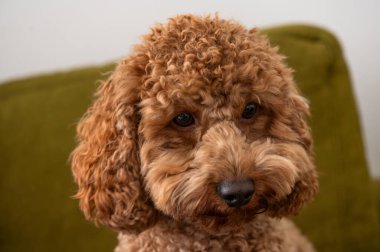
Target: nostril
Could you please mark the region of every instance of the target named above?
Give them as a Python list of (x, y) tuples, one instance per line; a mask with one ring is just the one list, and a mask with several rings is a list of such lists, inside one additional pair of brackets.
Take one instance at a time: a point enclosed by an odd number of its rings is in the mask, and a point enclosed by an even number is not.
[(223, 199), (226, 203), (230, 205), (237, 204), (238, 200), (238, 197), (235, 195), (227, 195), (223, 197)]
[(250, 200), (253, 194), (254, 193), (246, 193), (244, 196), (244, 200)]
[(226, 195), (222, 198), (228, 201), (232, 201), (230, 202), (235, 201), (237, 200), (237, 199), (236, 195)]
[(217, 187), (217, 191), (219, 196), (231, 207), (238, 207), (244, 205), (248, 203), (252, 197), (254, 192), (254, 184), (253, 180), (249, 179), (235, 179), (233, 180), (225, 180), (219, 183)]

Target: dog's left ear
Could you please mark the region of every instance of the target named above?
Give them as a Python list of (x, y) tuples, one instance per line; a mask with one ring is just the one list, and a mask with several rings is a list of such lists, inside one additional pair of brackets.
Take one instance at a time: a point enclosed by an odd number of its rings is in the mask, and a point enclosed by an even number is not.
[(292, 122), (291, 128), (296, 132), (299, 137), (298, 143), (295, 148), (289, 151), (290, 155), (295, 156), (291, 159), (297, 160), (298, 176), (291, 193), (284, 199), (278, 203), (269, 207), (269, 214), (275, 216), (280, 216), (293, 215), (297, 214), (304, 205), (314, 199), (319, 189), (318, 176), (314, 164), (314, 155), (312, 147), (312, 139), (310, 127), (308, 126), (307, 119), (310, 114), (307, 100), (300, 95), (293, 84), (291, 87), (292, 91), (289, 97), (291, 110), (291, 119), (288, 121)]
[(102, 84), (97, 93), (96, 100), (79, 123), (77, 128), (78, 138), (78, 144), (71, 157), (73, 175), (79, 188), (76, 196), (80, 201), (80, 206), (86, 217), (96, 223), (108, 226), (118, 231), (133, 232), (140, 232), (155, 222), (156, 211), (145, 191), (140, 173), (139, 146), (137, 128), (140, 120), (138, 110), (138, 104), (140, 100), (141, 77), (144, 72), (143, 56), (135, 56), (122, 61), (108, 80)]

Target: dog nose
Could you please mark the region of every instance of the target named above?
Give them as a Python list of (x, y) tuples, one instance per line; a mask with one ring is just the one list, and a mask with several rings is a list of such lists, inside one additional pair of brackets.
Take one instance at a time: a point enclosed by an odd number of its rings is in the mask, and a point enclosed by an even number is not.
[(254, 184), (253, 180), (249, 179), (235, 179), (231, 180), (225, 180), (221, 182), (217, 185), (217, 191), (219, 196), (226, 202), (228, 206), (233, 207), (237, 207), (242, 206), (248, 204), (254, 193)]

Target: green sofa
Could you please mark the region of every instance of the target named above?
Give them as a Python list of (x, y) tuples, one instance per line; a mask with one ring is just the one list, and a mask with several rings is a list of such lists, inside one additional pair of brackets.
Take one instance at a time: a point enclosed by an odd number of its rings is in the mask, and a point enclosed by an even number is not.
[[(68, 160), (69, 155), (75, 144), (75, 124), (92, 101), (93, 93), (98, 84), (97, 80), (106, 78), (105, 74), (115, 66), (113, 64), (100, 67), (94, 67), (12, 81), (0, 86), (0, 251), (112, 251), (116, 243), (116, 234), (101, 227), (97, 228), (92, 223), (86, 222), (78, 209), (78, 202), (72, 199), (75, 189)], [(315, 201), (304, 209), (294, 220), (313, 242), (319, 251), (380, 251), (379, 212), (375, 202), (375, 184), (368, 175), (357, 111), (352, 92), (349, 76), (340, 47), (335, 37), (325, 30), (310, 26), (284, 26), (261, 31), (268, 35), (272, 44), (280, 46), (280, 52), (287, 56), (287, 61), (295, 70), (295, 78), (302, 91), (311, 102), (312, 117), (310, 121), (315, 139), (316, 162), (320, 178), (320, 193)]]

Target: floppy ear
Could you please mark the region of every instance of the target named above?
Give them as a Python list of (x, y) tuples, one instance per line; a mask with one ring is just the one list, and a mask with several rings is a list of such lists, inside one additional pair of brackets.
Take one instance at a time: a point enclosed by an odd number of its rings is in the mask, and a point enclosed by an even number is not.
[(140, 167), (137, 130), (139, 122), (138, 106), (141, 83), (141, 78), (144, 68), (138, 64), (141, 60), (137, 58), (130, 58), (121, 62), (108, 80), (101, 85), (97, 92), (95, 101), (77, 126), (78, 144), (71, 157), (73, 175), (79, 188), (75, 197), (80, 200), (80, 207), (86, 218), (91, 220), (98, 224), (102, 224), (117, 230), (122, 230), (128, 232), (140, 232), (153, 223), (155, 218), (156, 212), (143, 188), (140, 173)]
[(307, 162), (305, 162), (304, 167), (301, 168), (299, 181), (296, 183), (292, 193), (288, 198), (289, 203), (287, 211), (293, 214), (295, 214), (307, 203), (313, 200), (319, 190), (319, 185), (317, 172), (314, 163), (314, 159), (313, 142), (310, 128), (307, 122), (307, 119), (310, 115), (308, 100), (297, 94), (292, 97), (291, 98), (296, 111), (298, 111), (292, 115), (294, 116), (293, 121), (294, 127), (300, 136), (305, 152), (307, 156)]
[(297, 93), (299, 92), (294, 88), (291, 92), (290, 98), (291, 115), (290, 122), (292, 122), (291, 128), (296, 132), (299, 137), (299, 142), (296, 147), (290, 148), (285, 152), (295, 164), (298, 168), (298, 177), (290, 194), (280, 202), (270, 207), (269, 212), (271, 215), (278, 216), (283, 216), (291, 214), (297, 214), (305, 204), (313, 200), (319, 189), (318, 176), (314, 164), (314, 155), (312, 147), (312, 141), (311, 130), (307, 123), (307, 117), (310, 115), (308, 101)]

